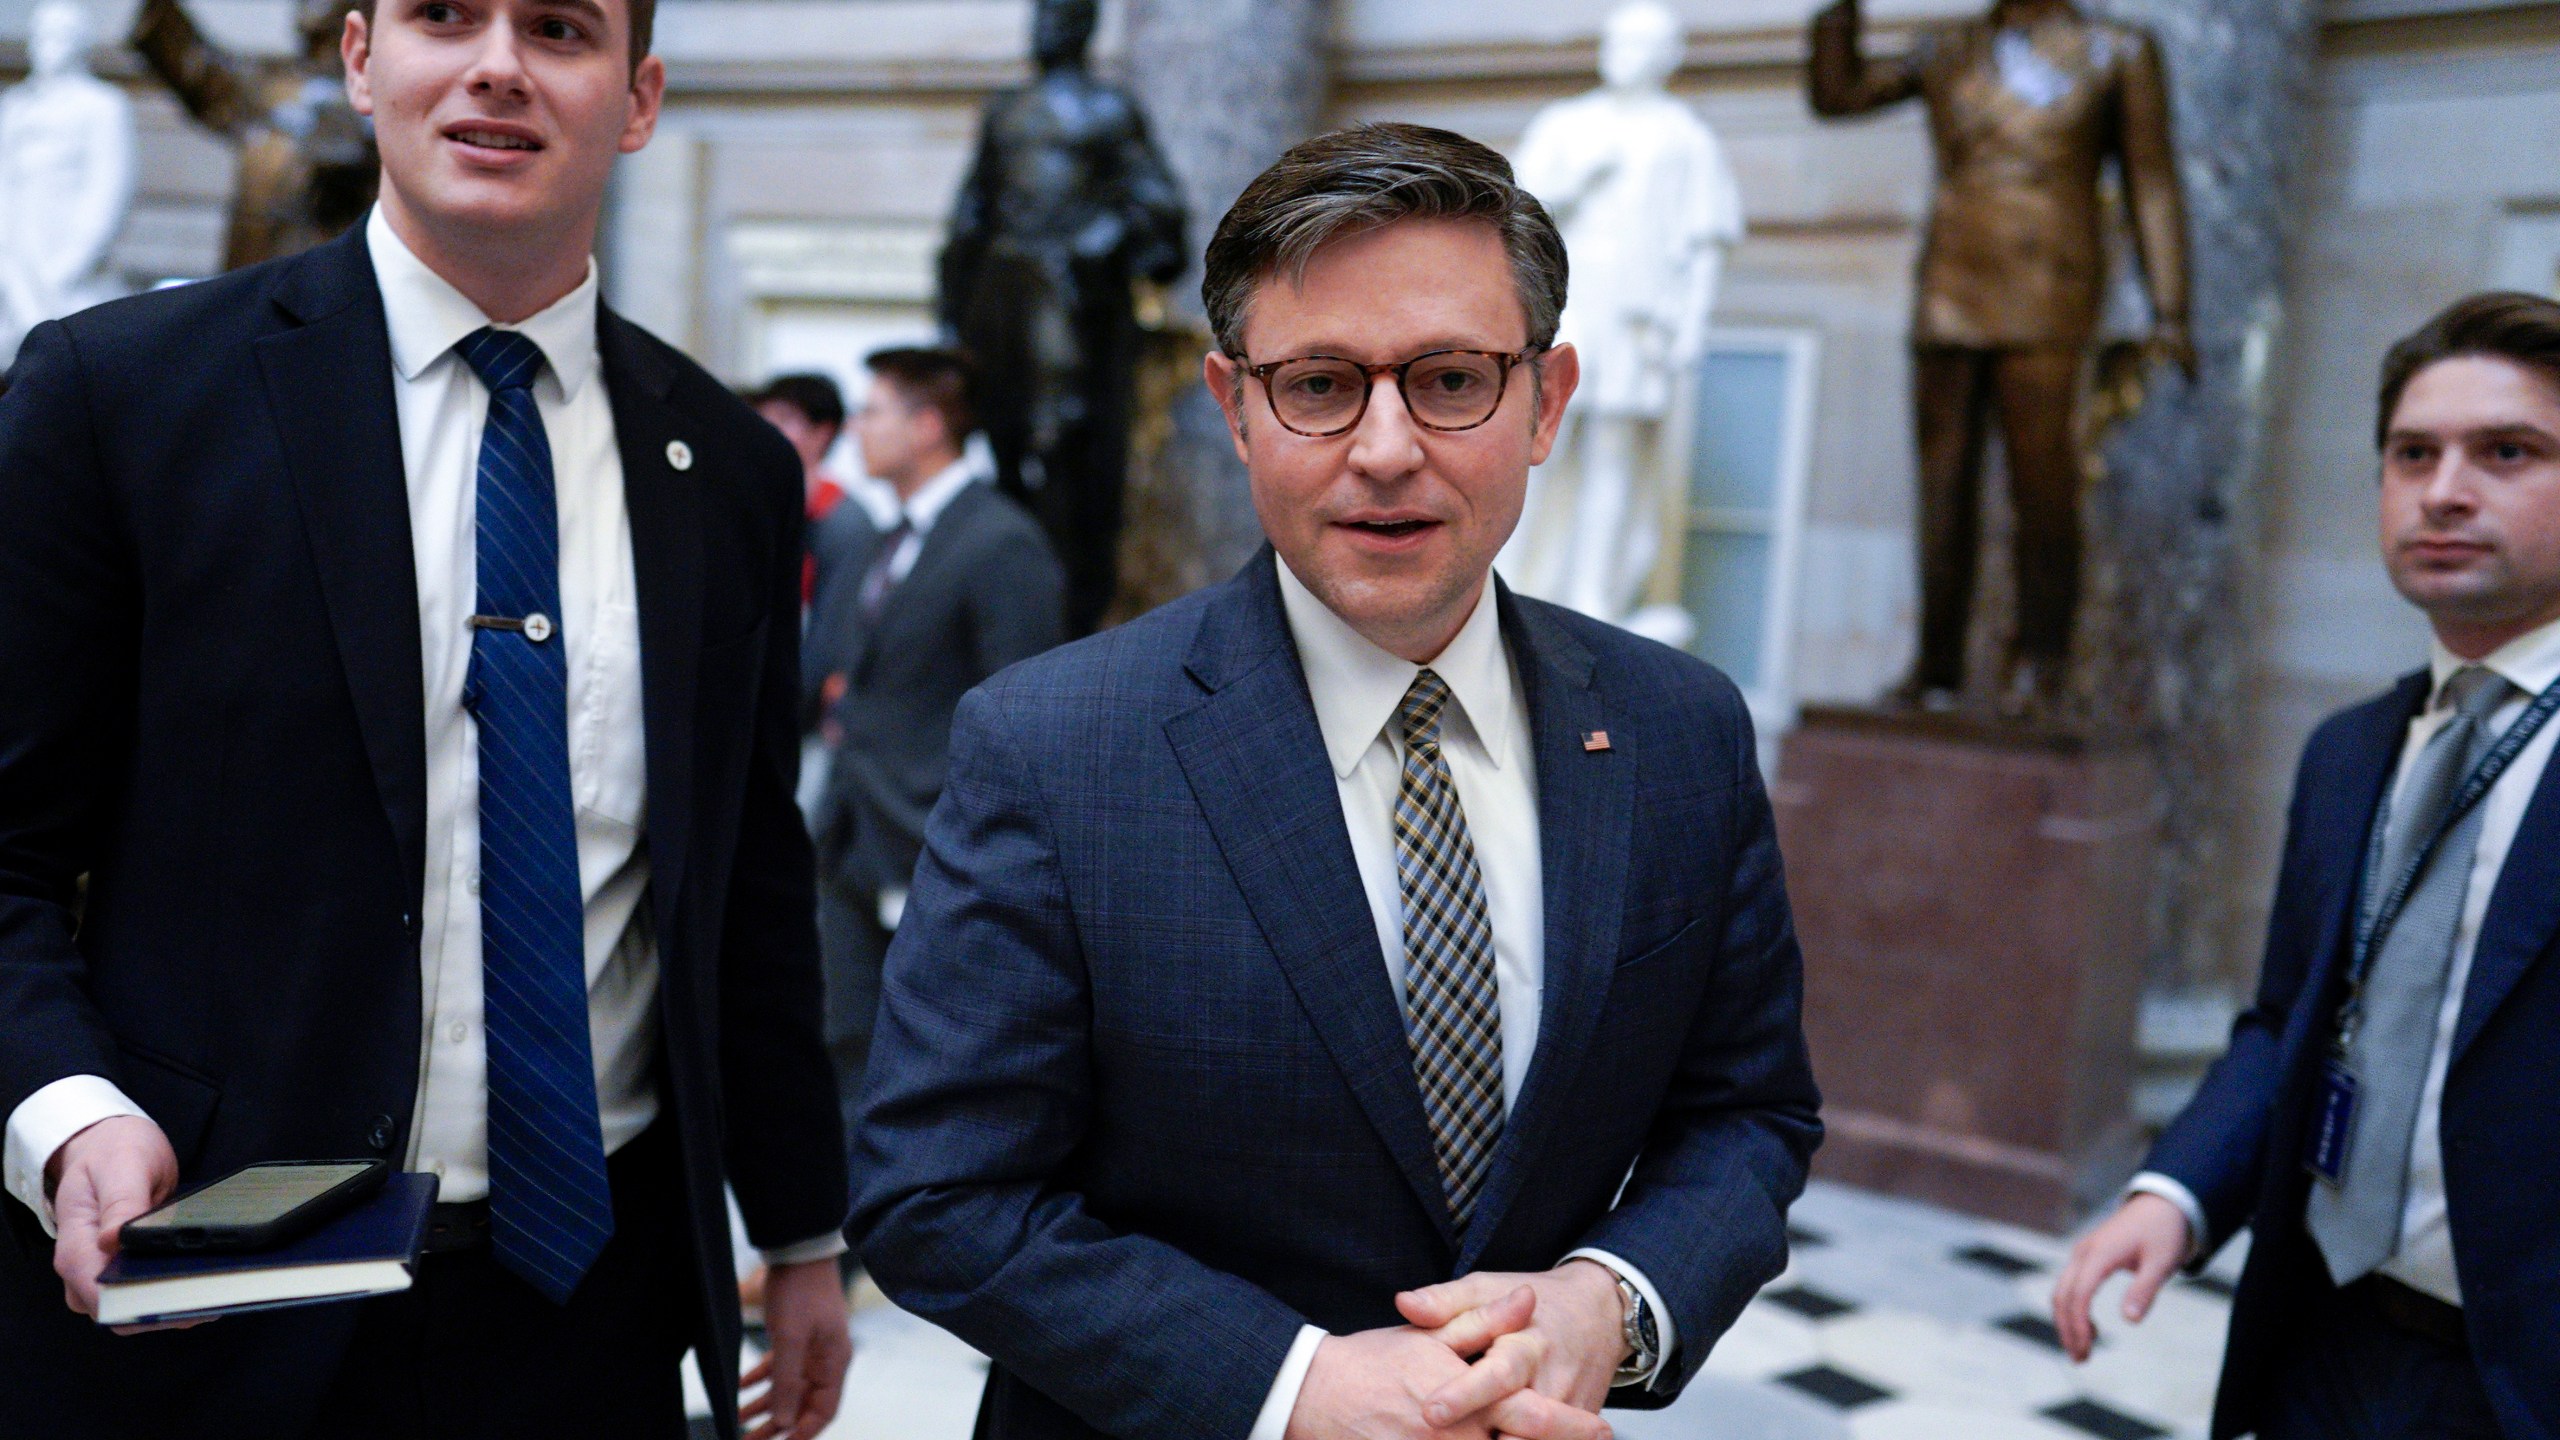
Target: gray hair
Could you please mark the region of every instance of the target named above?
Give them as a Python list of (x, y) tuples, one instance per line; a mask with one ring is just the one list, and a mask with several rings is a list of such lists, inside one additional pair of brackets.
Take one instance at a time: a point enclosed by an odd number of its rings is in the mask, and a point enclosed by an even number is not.
[(1201, 295), (1217, 344), (1230, 358), (1245, 359), (1243, 332), (1254, 291), (1265, 278), (1279, 273), (1298, 280), (1315, 251), (1332, 238), (1414, 218), (1477, 218), (1495, 227), (1510, 261), (1533, 353), (1552, 346), (1566, 297), (1569, 267), (1561, 235), (1541, 203), (1516, 183), (1510, 165), (1497, 151), (1451, 131), (1407, 123), (1371, 123), (1330, 132), (1295, 145), (1250, 184), (1224, 216), (1206, 250)]

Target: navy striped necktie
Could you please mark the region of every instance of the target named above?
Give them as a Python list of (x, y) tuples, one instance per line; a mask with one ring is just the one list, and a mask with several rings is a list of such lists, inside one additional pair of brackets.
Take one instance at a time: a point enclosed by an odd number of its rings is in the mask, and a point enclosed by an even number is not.
[(551, 451), (531, 386), (544, 364), (539, 346), (520, 333), (483, 328), (458, 343), (458, 352), (491, 393), (478, 459), (476, 494), (477, 600), (464, 702), (478, 725), (484, 1022), (487, 1047), (487, 1138), (492, 1244), (497, 1260), (556, 1303), (565, 1303), (613, 1233), (613, 1215), (594, 1078), (585, 968), (584, 920), (567, 737), (567, 667), (560, 615), (558, 515)]

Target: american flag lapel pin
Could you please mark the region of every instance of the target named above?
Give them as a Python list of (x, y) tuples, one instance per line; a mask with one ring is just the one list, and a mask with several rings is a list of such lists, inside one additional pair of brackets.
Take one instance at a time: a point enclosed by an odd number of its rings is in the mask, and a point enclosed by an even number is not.
[(1584, 733), (1582, 740), (1583, 747), (1586, 752), (1595, 753), (1611, 751), (1612, 747), (1608, 732), (1603, 729)]

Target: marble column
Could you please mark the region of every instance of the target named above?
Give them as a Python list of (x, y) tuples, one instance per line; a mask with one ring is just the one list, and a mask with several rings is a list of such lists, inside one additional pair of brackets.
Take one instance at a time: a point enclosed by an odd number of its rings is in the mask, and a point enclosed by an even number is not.
[(2244, 990), (2254, 972), (2257, 945), (2242, 898), (2263, 888), (2269, 877), (2236, 873), (2246, 787), (2233, 781), (2237, 765), (2264, 762), (2243, 754), (2241, 719), (2252, 652), (2269, 367), (2285, 343), (2284, 264), (2319, 27), (2317, 0), (2087, 0), (2093, 12), (2148, 27), (2161, 41), (2171, 78), (2175, 131), (2193, 240), (2193, 330), (2202, 365), (2194, 383), (2162, 367), (2153, 374), (2148, 402), (2112, 436), (2090, 511), (2095, 566), (2090, 644), (2101, 706), (2146, 735), (2167, 793), (2148, 988), (2154, 995)]
[(1197, 378), (1209, 341), (1198, 292), (1200, 256), (1218, 220), (1249, 181), (1291, 144), (1317, 131), (1327, 95), (1329, 0), (1126, 0), (1126, 80), (1145, 109), (1154, 139), (1183, 183), (1190, 215), (1186, 237), (1193, 263), (1172, 285), (1140, 374), (1140, 420), (1133, 451), (1119, 616), (1127, 616), (1230, 574), (1261, 542), (1241, 464), (1235, 458), (1218, 410)]

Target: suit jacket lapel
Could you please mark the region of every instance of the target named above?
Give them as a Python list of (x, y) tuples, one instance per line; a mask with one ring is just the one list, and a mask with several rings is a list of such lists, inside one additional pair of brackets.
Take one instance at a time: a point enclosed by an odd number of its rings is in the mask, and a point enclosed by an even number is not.
[(672, 442), (700, 440), (684, 431), (681, 415), (668, 403), (675, 373), (630, 323), (608, 309), (599, 311), (599, 352), (614, 418), (631, 532), (642, 655), (644, 751), (647, 774), (647, 842), (661, 934), (672, 935), (673, 907), (684, 871), (693, 787), (693, 716), (701, 639), (702, 577), (699, 486), (721, 458), (695, 449), (694, 469), (678, 473), (668, 459)]
[(2476, 944), (2451, 1056), (2458, 1061), (2508, 995), (2560, 932), (2560, 765), (2547, 763), (2502, 865)]
[(415, 562), (386, 321), (361, 226), (283, 269), (272, 300), (296, 326), (262, 338), (253, 346), (294, 487), (367, 754), (400, 861), (411, 916), (416, 916), (423, 879), (426, 799), (423, 668)]
[[(1523, 686), (1535, 742), (1543, 900), (1543, 982), (1539, 1034), (1531, 1066), (1514, 1104), (1459, 1260), (1458, 1273), (1474, 1268), (1553, 1132), (1563, 1096), (1571, 1091), (1611, 983), (1619, 944), (1632, 821), (1631, 755), (1644, 739), (1612, 725), (1590, 651), (1542, 612), (1521, 605), (1505, 586), (1496, 591), (1503, 627)], [(1613, 731), (1613, 749), (1595, 752), (1584, 749), (1583, 736), (1594, 731)]]
[(2320, 857), (2313, 949), (2300, 993), (2312, 997), (2311, 1023), (2325, 1027), (2330, 1022), (2353, 945), (2353, 921), (2373, 826), (2398, 764), (2410, 721), (2426, 698), (2431, 681), (2424, 671), (2403, 677), (2392, 693), (2352, 714), (2342, 736), (2331, 791), (2305, 818), (2319, 830), (2310, 839), (2310, 853)]
[(1267, 548), (1212, 599), (1186, 665), (1208, 694), (1198, 706), (1168, 719), (1164, 729), (1233, 877), (1314, 1027), (1424, 1208), (1455, 1248), (1456, 1238), (1441, 1185), (1404, 1026), (1344, 822), (1339, 794), (1281, 604), (1273, 555)]
[[(929, 594), (964, 537), (976, 506), (996, 498), (991, 488), (982, 482), (972, 482), (951, 498), (924, 535), (915, 563), (904, 577), (893, 584), (884, 600), (878, 622), (862, 629), (854, 670), (865, 671), (877, 647), (878, 637), (890, 629), (902, 612), (916, 604), (916, 595)], [(878, 559), (877, 546), (865, 566)]]

